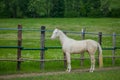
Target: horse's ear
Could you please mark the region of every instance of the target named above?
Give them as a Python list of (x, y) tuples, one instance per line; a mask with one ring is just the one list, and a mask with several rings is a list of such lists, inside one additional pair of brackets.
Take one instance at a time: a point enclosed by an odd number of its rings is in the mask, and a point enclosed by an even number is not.
[(56, 29), (59, 29), (57, 26)]
[(54, 27), (57, 29), (58, 29), (58, 27)]

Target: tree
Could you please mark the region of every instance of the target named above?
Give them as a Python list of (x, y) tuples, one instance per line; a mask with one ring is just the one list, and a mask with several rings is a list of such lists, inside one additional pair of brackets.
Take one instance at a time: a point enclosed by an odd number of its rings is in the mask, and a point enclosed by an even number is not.
[(82, 0), (84, 5), (85, 5), (85, 9), (86, 11), (85, 14), (86, 12), (86, 17), (96, 17), (100, 15), (100, 7), (101, 3), (100, 0)]
[(102, 17), (103, 15), (104, 17), (108, 16), (111, 9), (110, 8), (110, 4), (109, 0), (101, 0), (101, 8), (100, 8), (102, 13)]
[[(65, 12), (64, 13), (65, 17), (73, 17), (77, 16), (77, 12), (79, 16), (79, 11), (77, 11), (78, 9), (78, 5), (76, 4), (77, 0), (65, 0), (64, 4), (65, 2)], [(77, 9), (76, 10), (76, 8), (77, 8)]]
[(10, 3), (9, 5), (8, 0), (0, 0), (0, 15), (1, 13), (0, 17), (10, 17), (11, 15), (9, 7), (10, 9)]
[(85, 3), (81, 0), (80, 3), (80, 17), (86, 17), (87, 15)]
[[(115, 4), (110, 4), (111, 0), (0, 0), (0, 17), (12, 18), (16, 18), (33, 17), (119, 17), (120, 11), (119, 5), (115, 6)], [(117, 2), (115, 3), (119, 4), (118, 2), (120, 1), (116, 0), (113, 2)], [(111, 7), (111, 5), (113, 6), (115, 7)]]
[(29, 16), (32, 17), (49, 17), (51, 8), (51, 1), (49, 0), (30, 0), (28, 8), (29, 12)]
[(1, 17), (14, 18), (18, 18), (23, 17), (27, 15), (27, 6), (28, 8), (27, 3), (30, 1), (28, 0), (10, 0), (12, 1), (6, 0), (1, 0), (0, 2), (1, 6), (0, 4), (1, 11), (0, 12), (2, 14)]
[(51, 10), (50, 11), (50, 16), (53, 17), (64, 17), (64, 0), (51, 0), (52, 6)]
[(100, 0), (90, 0), (90, 6), (91, 4), (90, 9), (90, 13), (89, 11), (88, 16), (93, 17), (100, 17), (101, 13), (100, 8), (101, 4)]

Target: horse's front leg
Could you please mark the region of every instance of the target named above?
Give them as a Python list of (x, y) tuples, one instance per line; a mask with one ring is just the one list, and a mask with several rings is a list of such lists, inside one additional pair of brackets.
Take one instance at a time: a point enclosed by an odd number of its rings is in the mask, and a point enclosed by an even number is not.
[(71, 70), (71, 62), (70, 53), (66, 53), (67, 65), (67, 70), (65, 71), (70, 72)]

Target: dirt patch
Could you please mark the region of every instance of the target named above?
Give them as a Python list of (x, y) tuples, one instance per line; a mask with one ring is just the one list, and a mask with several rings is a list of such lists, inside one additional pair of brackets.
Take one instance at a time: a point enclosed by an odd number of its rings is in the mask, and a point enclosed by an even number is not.
[[(64, 74), (70, 74), (68, 72), (62, 71), (58, 71), (60, 72), (52, 72), (38, 73), (31, 73), (17, 74), (5, 75), (1, 75), (0, 78), (0, 80), (2, 80), (14, 78), (26, 77), (37, 76), (51, 75), (55, 75)], [(108, 67), (106, 68), (98, 68), (94, 71), (102, 71), (115, 70), (120, 70), (120, 67)], [(75, 69), (77, 70), (72, 70), (70, 73), (73, 73), (80, 72), (78, 73), (83, 72), (87, 72), (90, 70), (88, 69)]]

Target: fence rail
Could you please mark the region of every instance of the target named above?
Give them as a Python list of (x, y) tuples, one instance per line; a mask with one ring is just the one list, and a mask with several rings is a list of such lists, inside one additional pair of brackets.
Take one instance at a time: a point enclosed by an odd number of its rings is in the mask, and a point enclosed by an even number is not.
[[(15, 62), (19, 61), (23, 62), (26, 61), (30, 61), (41, 62), (42, 61), (47, 62), (52, 61), (50, 62), (55, 61), (63, 61), (67, 59), (46, 59), (42, 60), (38, 59), (31, 59), (27, 58), (29, 59), (23, 58), (18, 60), (16, 59), (0, 59), (0, 61), (8, 61)], [(87, 57), (83, 58), (71, 58), (71, 60), (79, 60), (90, 59), (90, 57)], [(107, 55), (109, 56), (103, 56), (103, 58), (111, 58), (111, 56)], [(120, 58), (120, 56), (113, 56), (116, 58)], [(98, 57), (94, 57), (97, 59), (98, 59)]]
[[(52, 46), (41, 48), (27, 48), (20, 46), (0, 46), (0, 48), (9, 49), (10, 48), (11, 49), (15, 49), (20, 48), (22, 50), (43, 50), (56, 49), (62, 49), (62, 47), (60, 46)], [(116, 47), (112, 48), (114, 47), (110, 47), (108, 48), (102, 48), (102, 50), (113, 50), (120, 49), (120, 47)]]
[[(9, 31), (7, 30), (16, 31), (20, 30), (25, 31), (37, 31), (41, 32), (42, 31), (49, 32), (53, 32), (53, 30), (46, 30), (48, 29), (42, 30), (38, 28), (28, 28), (30, 29), (26, 28), (19, 29), (17, 28), (0, 28), (0, 31), (5, 31), (5, 30)], [(98, 33), (96, 32), (84, 32), (84, 33), (80, 31), (70, 31), (64, 30), (62, 31), (66, 33), (77, 34), (87, 34), (94, 35), (98, 35)], [(113, 34), (103, 34), (102, 32), (102, 36), (113, 36)], [(115, 36), (120, 36), (120, 34), (115, 34)]]
[[(13, 49), (17, 49), (17, 59), (0, 59), (0, 61), (14, 61), (16, 62), (17, 60), (17, 70), (20, 70), (21, 64), (21, 62), (26, 61), (36, 61), (40, 62), (40, 66), (42, 70), (43, 69), (45, 65), (44, 64), (45, 61), (64, 61), (64, 66), (66, 66), (66, 60), (65, 55), (63, 52), (64, 56), (64, 59), (45, 59), (45, 56), (44, 55), (46, 50), (53, 49), (60, 49), (63, 47), (59, 46), (45, 46), (45, 32), (51, 32), (54, 30), (46, 30), (46, 27), (45, 26), (41, 26), (41, 29), (33, 29), (35, 28), (28, 29), (22, 28), (22, 25), (18, 25), (18, 28), (0, 28), (0, 30), (17, 30), (18, 32), (18, 46), (0, 46), (0, 48), (8, 49), (6, 48)], [(85, 32), (85, 30), (84, 28), (81, 32), (69, 31), (64, 31), (65, 33), (80, 34), (81, 34), (82, 39), (85, 39), (85, 34), (98, 35), (98, 41), (102, 46), (102, 36), (112, 36), (113, 40), (112, 38), (113, 45), (112, 47), (106, 48), (101, 48), (104, 50), (112, 50), (112, 56), (102, 56), (105, 58), (112, 58), (112, 63), (114, 66), (115, 62), (115, 58), (120, 58), (120, 56), (116, 56), (115, 53), (116, 50), (119, 49), (120, 49), (120, 47), (117, 47), (116, 44), (116, 36), (120, 36), (120, 34), (114, 34), (116, 33), (110, 34), (103, 34), (102, 32), (96, 33)], [(40, 48), (27, 48), (23, 46), (22, 45), (22, 31), (39, 31), (41, 36), (40, 37), (40, 42), (41, 40), (40, 44)], [(22, 50), (39, 50), (40, 52), (40, 59), (25, 59), (21, 57)], [(81, 65), (83, 65), (85, 59), (89, 59), (88, 57), (84, 57), (83, 53), (81, 56), (81, 58), (71, 58), (77, 60), (81, 60)], [(98, 57), (95, 58), (98, 59)]]

